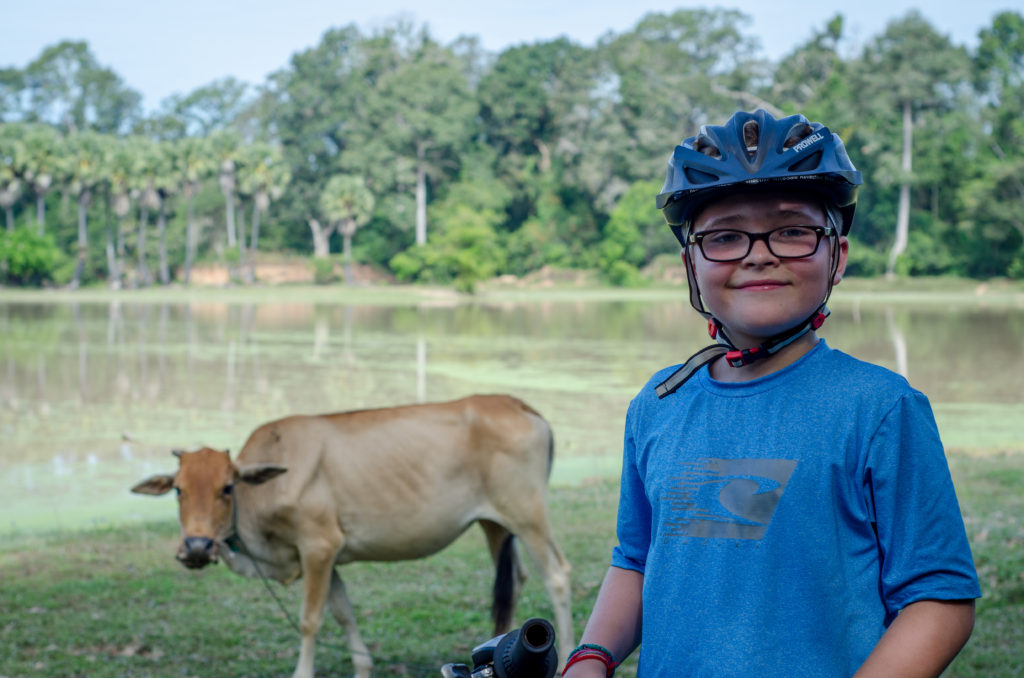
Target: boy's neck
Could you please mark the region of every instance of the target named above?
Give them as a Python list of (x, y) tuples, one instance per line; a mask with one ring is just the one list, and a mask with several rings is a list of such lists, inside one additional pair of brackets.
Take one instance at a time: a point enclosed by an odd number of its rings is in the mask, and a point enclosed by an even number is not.
[(815, 347), (819, 341), (815, 332), (809, 331), (798, 339), (771, 356), (740, 367), (734, 367), (730, 365), (722, 358), (715, 359), (709, 366), (709, 373), (712, 378), (718, 381), (735, 383), (753, 380), (770, 374), (780, 370), (792, 364)]

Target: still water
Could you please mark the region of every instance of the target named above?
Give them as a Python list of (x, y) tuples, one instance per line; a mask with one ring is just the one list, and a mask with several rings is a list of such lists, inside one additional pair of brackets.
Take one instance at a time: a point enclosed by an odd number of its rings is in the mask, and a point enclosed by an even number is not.
[[(596, 476), (617, 476), (623, 420), (628, 400), (657, 368), (679, 362), (708, 342), (701, 319), (681, 300), (487, 302), (379, 306), (301, 303), (12, 303), (0, 298), (0, 533), (79, 528), (174, 515), (174, 499), (133, 496), (127, 488), (149, 474), (174, 471), (171, 449), (209, 445), (238, 452), (249, 432), (260, 423), (294, 413), (314, 413), (456, 398), (473, 393), (508, 392), (524, 399), (551, 420), (556, 436), (555, 484), (575, 483)], [(900, 372), (930, 397), (947, 447), (981, 452), (1024, 449), (1024, 309), (1020, 304), (984, 305), (894, 304), (845, 301), (840, 297), (832, 304), (833, 316), (821, 332), (831, 345)]]

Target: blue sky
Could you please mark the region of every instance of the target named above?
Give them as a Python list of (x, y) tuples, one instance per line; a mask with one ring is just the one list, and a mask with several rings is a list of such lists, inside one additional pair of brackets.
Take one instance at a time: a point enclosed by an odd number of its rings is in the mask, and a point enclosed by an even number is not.
[(285, 66), (293, 53), (315, 45), (327, 28), (354, 23), (367, 33), (402, 16), (418, 25), (426, 24), (436, 39), (446, 43), (461, 35), (477, 35), (486, 49), (496, 52), (512, 45), (565, 36), (587, 46), (607, 31), (625, 32), (649, 11), (667, 12), (678, 8), (715, 7), (738, 9), (752, 17), (744, 32), (760, 39), (765, 57), (776, 58), (803, 41), (839, 11), (846, 17), (848, 35), (857, 46), (883, 30), (886, 23), (916, 6), (933, 25), (957, 44), (973, 46), (979, 29), (990, 24), (993, 16), (1004, 9), (1024, 12), (1024, 0), (995, 0), (904, 2), (899, 0), (730, 2), (714, 0), (695, 2), (596, 0), (589, 1), (525, 0), (513, 3), (482, 3), (465, 0), (361, 0), (291, 0), (172, 0), (168, 2), (140, 2), (136, 0), (50, 0), (46, 3), (8, 2), (0, 14), (0, 67), (24, 67), (46, 47), (65, 39), (86, 40), (101, 64), (116, 71), (129, 86), (143, 93), (145, 108), (152, 110), (169, 94), (183, 94), (227, 75), (252, 83), (262, 83), (268, 74)]

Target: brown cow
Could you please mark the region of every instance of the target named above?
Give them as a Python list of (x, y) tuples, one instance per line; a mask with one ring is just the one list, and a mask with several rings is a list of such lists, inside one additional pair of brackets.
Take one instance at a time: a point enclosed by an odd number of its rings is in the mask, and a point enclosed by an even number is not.
[(498, 571), (494, 594), (495, 633), (510, 629), (515, 600), (525, 576), (512, 539), (518, 536), (539, 568), (553, 604), (562, 664), (573, 644), (568, 563), (551, 535), (546, 499), (553, 447), (551, 428), (539, 414), (520, 400), (504, 395), (479, 395), (449, 402), (311, 416), (294, 416), (265, 424), (254, 431), (234, 462), (227, 453), (206, 448), (190, 453), (178, 452), (179, 472), (148, 478), (132, 488), (133, 492), (158, 495), (177, 490), (182, 535), (177, 557), (186, 567), (202, 567), (222, 558), (234, 573), (265, 576), (285, 583), (304, 578), (300, 654), (294, 677), (312, 678), (315, 636), (321, 624), (325, 600), (346, 632), (358, 678), (369, 678), (373, 662), (358, 632), (350, 602), (335, 566), (355, 561), (388, 561), (426, 557), (453, 542), (473, 521), (481, 524)]

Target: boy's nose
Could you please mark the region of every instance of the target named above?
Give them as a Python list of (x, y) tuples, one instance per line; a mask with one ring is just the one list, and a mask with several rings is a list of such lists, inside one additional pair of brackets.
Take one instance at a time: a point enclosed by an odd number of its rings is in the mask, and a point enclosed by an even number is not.
[(770, 250), (766, 241), (762, 240), (755, 240), (752, 244), (750, 251), (743, 261), (747, 262), (756, 263), (778, 259)]

